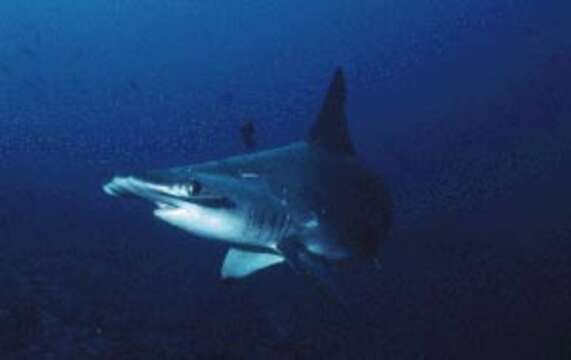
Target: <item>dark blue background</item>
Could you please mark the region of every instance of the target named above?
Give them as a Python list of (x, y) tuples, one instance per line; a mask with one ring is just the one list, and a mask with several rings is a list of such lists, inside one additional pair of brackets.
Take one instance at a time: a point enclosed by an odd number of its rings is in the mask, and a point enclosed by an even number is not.
[[(502, 358), (565, 359), (571, 357), (571, 123), (571, 36), (570, 6), (564, 1), (483, 0), (477, 1), (289, 0), (208, 1), (188, 0), (14, 0), (0, 2), (0, 354), (13, 359), (358, 358), (419, 359)], [(228, 287), (217, 280), (225, 246), (198, 240), (152, 219), (146, 204), (113, 200), (102, 193), (100, 185), (116, 173), (192, 163), (242, 152), (236, 129), (248, 118), (256, 123), (263, 149), (302, 139), (318, 110), (332, 72), (338, 64), (345, 68), (349, 87), (348, 112), (352, 134), (361, 158), (384, 175), (396, 201), (395, 226), (383, 249), (384, 268), (378, 273), (356, 272), (339, 280), (352, 295), (353, 314), (342, 314), (286, 267), (274, 268)]]

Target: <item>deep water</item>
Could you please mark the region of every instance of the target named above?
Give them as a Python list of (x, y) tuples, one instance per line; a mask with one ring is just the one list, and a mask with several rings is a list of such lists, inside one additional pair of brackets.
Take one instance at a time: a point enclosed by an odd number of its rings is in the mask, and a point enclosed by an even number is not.
[[(0, 7), (0, 359), (571, 359), (571, 6), (566, 1), (482, 0), (400, 0), (245, 0), (241, 1), (155, 0), (3, 0)], [(269, 148), (301, 139), (316, 116), (332, 72), (342, 65), (347, 76), (349, 125), (360, 157), (383, 176), (395, 200), (395, 219), (390, 238), (383, 245), (381, 270), (358, 269), (338, 276), (339, 285), (351, 294), (348, 313), (327, 302), (309, 283), (286, 267), (275, 267), (234, 284), (221, 284), (218, 274), (226, 246), (197, 239), (153, 219), (146, 204), (112, 199), (103, 193), (100, 186), (117, 173), (188, 164), (243, 153), (238, 130), (246, 120), (256, 124), (260, 148)]]

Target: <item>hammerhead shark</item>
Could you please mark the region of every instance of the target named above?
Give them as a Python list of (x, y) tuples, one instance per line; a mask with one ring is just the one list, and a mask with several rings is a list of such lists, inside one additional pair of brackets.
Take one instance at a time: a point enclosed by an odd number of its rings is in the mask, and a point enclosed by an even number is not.
[(229, 247), (221, 269), (221, 279), (239, 279), (274, 265), (285, 263), (315, 279), (322, 279), (327, 273), (327, 267), (346, 262), (377, 260), (381, 244), (387, 237), (391, 222), (392, 201), (380, 176), (360, 163), (349, 134), (345, 110), (346, 92), (344, 73), (339, 67), (335, 72), (316, 120), (303, 140), (285, 146), (262, 151), (255, 151), (223, 159), (192, 165), (147, 172), (137, 175), (117, 176), (103, 186), (103, 190), (111, 196), (139, 198), (153, 204), (155, 217), (202, 239), (227, 243)]

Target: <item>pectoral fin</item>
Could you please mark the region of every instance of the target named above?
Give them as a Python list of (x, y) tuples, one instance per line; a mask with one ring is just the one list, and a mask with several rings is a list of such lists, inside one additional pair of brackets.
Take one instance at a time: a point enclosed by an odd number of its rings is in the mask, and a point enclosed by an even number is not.
[(285, 258), (292, 268), (303, 276), (322, 294), (324, 298), (333, 302), (339, 305), (346, 311), (349, 307), (346, 301), (348, 297), (345, 293), (343, 289), (339, 287), (335, 281), (333, 269), (335, 263), (319, 257), (308, 252), (302, 244), (294, 238), (280, 244), (279, 249), (284, 255)]
[(221, 279), (236, 279), (245, 277), (255, 272), (282, 262), (285, 260), (282, 256), (265, 253), (259, 253), (235, 249), (236, 248), (230, 248), (226, 255), (221, 271)]

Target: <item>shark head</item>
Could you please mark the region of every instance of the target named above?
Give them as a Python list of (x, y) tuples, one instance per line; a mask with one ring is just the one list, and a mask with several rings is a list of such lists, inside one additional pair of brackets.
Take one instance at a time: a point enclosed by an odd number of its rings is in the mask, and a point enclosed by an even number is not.
[[(275, 246), (277, 231), (271, 230), (263, 234), (259, 228), (254, 228), (255, 223), (259, 225), (263, 221), (255, 217), (265, 216), (278, 221), (286, 215), (279, 203), (268, 194), (251, 184), (243, 178), (223, 174), (195, 171), (192, 166), (153, 172), (140, 176), (116, 177), (102, 187), (107, 194), (119, 197), (136, 197), (147, 201), (155, 206), (153, 213), (157, 218), (196, 236), (228, 242), (241, 244), (246, 242), (250, 245), (271, 248)], [(259, 214), (262, 210), (266, 214)]]

